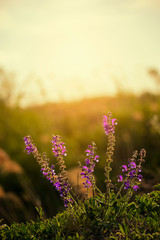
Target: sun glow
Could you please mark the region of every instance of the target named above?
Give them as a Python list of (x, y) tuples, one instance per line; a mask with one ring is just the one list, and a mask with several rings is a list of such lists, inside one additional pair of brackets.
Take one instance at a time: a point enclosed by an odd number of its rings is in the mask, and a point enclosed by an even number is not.
[[(97, 96), (116, 93), (117, 88), (138, 92), (149, 89), (154, 90), (155, 87), (147, 75), (147, 68), (151, 67), (160, 68), (160, 44), (160, 30), (159, 26), (160, 16), (160, 7), (157, 1), (136, 1), (134, 5), (123, 0), (114, 2), (94, 0), (68, 1), (61, 0), (57, 2), (48, 0), (44, 3), (37, 0), (15, 0), (14, 2), (8, 1), (1, 3), (0, 18), (0, 32), (2, 36), (0, 40), (0, 65), (6, 69), (15, 71), (17, 74), (17, 83), (28, 82), (25, 86), (26, 95), (30, 95), (29, 102), (35, 96), (35, 101), (41, 93), (38, 93), (38, 82), (41, 82), (41, 89), (45, 92), (47, 96), (45, 101), (69, 101), (79, 99), (85, 97)], [(33, 74), (35, 78), (28, 78)]]

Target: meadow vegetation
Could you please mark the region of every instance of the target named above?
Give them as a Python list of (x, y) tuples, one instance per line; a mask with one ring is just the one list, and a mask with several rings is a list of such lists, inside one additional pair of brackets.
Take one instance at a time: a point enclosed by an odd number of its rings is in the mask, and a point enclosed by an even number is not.
[[(138, 97), (130, 94), (126, 95), (119, 95), (115, 97), (109, 97), (89, 99), (73, 103), (66, 103), (48, 104), (41, 106), (30, 107), (23, 109), (19, 107), (10, 107), (3, 101), (0, 102), (0, 107), (1, 111), (0, 118), (0, 146), (8, 153), (10, 157), (22, 167), (27, 177), (26, 179), (35, 191), (41, 201), (42, 206), (46, 216), (50, 217), (56, 214), (58, 211), (63, 209), (63, 203), (59, 200), (56, 192), (41, 175), (39, 166), (35, 162), (33, 158), (26, 155), (24, 151), (24, 146), (23, 137), (28, 135), (32, 136), (40, 152), (47, 152), (48, 156), (52, 161), (53, 157), (51, 149), (51, 142), (52, 134), (63, 136), (63, 140), (67, 146), (68, 152), (65, 162), (68, 170), (78, 166), (78, 162), (83, 160), (85, 156), (85, 149), (91, 141), (95, 140), (98, 148), (98, 154), (101, 160), (97, 164), (95, 170), (95, 174), (97, 185), (102, 191), (105, 190), (104, 177), (104, 168), (106, 149), (103, 145), (106, 141), (102, 125), (102, 116), (111, 109), (118, 122), (118, 130), (116, 133), (116, 147), (114, 155), (114, 162), (111, 164), (113, 169), (111, 173), (112, 181), (116, 183), (120, 167), (128, 158), (135, 149), (140, 149), (144, 146), (147, 151), (147, 160), (144, 167), (143, 172), (145, 180), (142, 184), (141, 191), (148, 192), (152, 190), (153, 185), (159, 182), (160, 164), (159, 160), (160, 132), (160, 100), (159, 95), (155, 95), (147, 93)], [(1, 174), (1, 181), (6, 192), (11, 190), (16, 191), (19, 186), (8, 187), (8, 175)]]
[[(160, 207), (159, 203), (160, 197), (160, 185), (155, 186), (155, 190), (150, 193), (137, 196), (134, 193), (138, 191), (143, 178), (142, 173), (146, 155), (146, 151), (142, 148), (140, 152), (134, 151), (132, 156), (128, 159), (127, 163), (121, 166), (122, 175), (118, 175), (118, 180), (121, 184), (121, 187), (111, 182), (111, 176), (113, 157), (115, 142), (115, 127), (117, 124), (117, 119), (113, 118), (110, 112), (103, 120), (103, 126), (108, 139), (105, 162), (103, 167), (105, 178), (104, 184), (106, 189), (103, 194), (96, 184), (97, 178), (93, 175), (95, 166), (99, 163), (99, 156), (97, 152), (96, 144), (92, 141), (86, 151), (86, 159), (81, 165), (81, 176), (83, 179), (84, 188), (87, 190), (83, 200), (72, 192), (68, 179), (64, 159), (68, 155), (65, 144), (58, 135), (53, 135), (52, 140), (52, 151), (59, 167), (59, 173), (56, 174), (57, 169), (49, 160), (46, 154), (40, 154), (31, 137), (27, 136), (24, 138), (25, 144), (25, 149), (28, 154), (33, 153), (34, 159), (35, 157), (41, 167), (41, 171), (45, 177), (59, 193), (67, 210), (60, 213), (51, 219), (43, 219), (42, 209), (37, 209), (39, 213), (39, 219), (22, 224), (12, 224), (11, 227), (5, 224), (1, 225), (0, 232), (2, 239), (79, 239), (156, 239), (158, 240), (160, 236)], [(93, 190), (91, 196), (89, 196), (89, 189)]]
[[(105, 195), (98, 197), (92, 197), (80, 204), (78, 208), (74, 207), (56, 215), (55, 217), (44, 219), (42, 209), (36, 209), (39, 213), (36, 221), (32, 221), (19, 224), (14, 222), (10, 227), (7, 225), (2, 225), (0, 228), (0, 233), (1, 239), (6, 240), (10, 239), (17, 240), (26, 239), (43, 240), (54, 239), (59, 240), (64, 239), (72, 240), (87, 239), (92, 240), (96, 239), (98, 240), (103, 239), (121, 240), (125, 239), (132, 240), (151, 240), (149, 239), (159, 240), (160, 236), (160, 187), (158, 184), (151, 193), (140, 196), (136, 196), (134, 200), (124, 205), (123, 199), (117, 202), (113, 193), (111, 198), (113, 205), (104, 211)], [(122, 203), (124, 207), (121, 209)]]

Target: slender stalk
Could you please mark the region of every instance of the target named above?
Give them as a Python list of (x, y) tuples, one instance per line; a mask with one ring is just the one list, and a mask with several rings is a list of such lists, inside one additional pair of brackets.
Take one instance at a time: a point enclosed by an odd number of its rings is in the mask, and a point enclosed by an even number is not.
[(106, 155), (107, 155), (106, 163), (105, 167), (106, 185), (106, 198), (110, 198), (110, 192), (111, 184), (110, 175), (110, 171), (113, 169), (110, 166), (113, 161), (112, 158), (112, 156), (114, 152), (115, 141), (114, 130), (115, 127), (113, 126), (116, 124), (115, 120), (117, 119), (112, 119), (112, 114), (109, 112), (107, 116), (103, 116), (105, 117), (104, 122), (104, 127), (106, 135), (108, 135), (108, 143)]

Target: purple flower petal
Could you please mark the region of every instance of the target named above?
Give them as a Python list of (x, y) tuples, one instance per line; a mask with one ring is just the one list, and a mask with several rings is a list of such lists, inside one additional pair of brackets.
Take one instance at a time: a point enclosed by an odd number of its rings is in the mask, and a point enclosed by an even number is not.
[(122, 172), (127, 171), (127, 166), (126, 165), (122, 165)]
[(130, 178), (133, 178), (136, 172), (137, 171), (133, 170), (129, 172)]
[(91, 145), (87, 145), (89, 146), (87, 147), (92, 149), (92, 146)]
[(85, 161), (87, 166), (88, 165), (90, 164), (90, 159), (87, 158)]
[(83, 169), (85, 170), (88, 171), (88, 167), (87, 166), (83, 166), (82, 170)]
[(113, 120), (112, 118), (112, 123), (113, 125), (117, 125), (117, 124), (116, 120), (118, 120), (114, 118)]
[(99, 162), (99, 158), (98, 160), (99, 156), (97, 154), (94, 159), (94, 161)]
[(137, 176), (137, 179), (140, 181), (142, 181), (143, 176), (140, 174)]
[(107, 121), (108, 119), (109, 118), (105, 115), (103, 116), (104, 120), (102, 121)]
[(125, 190), (129, 189), (130, 185), (129, 181), (128, 179), (125, 183), (124, 181), (124, 186), (125, 184), (124, 188)]
[(130, 164), (131, 168), (136, 168), (136, 163), (135, 162), (131, 162)]
[(84, 152), (91, 153), (91, 150), (88, 149)]
[(63, 150), (62, 148), (62, 154), (63, 156), (66, 151), (65, 147)]
[(136, 191), (140, 188), (136, 185), (132, 187), (134, 188), (133, 189)]
[(122, 182), (123, 180), (123, 176), (122, 175), (118, 175), (118, 178), (119, 176), (118, 182)]

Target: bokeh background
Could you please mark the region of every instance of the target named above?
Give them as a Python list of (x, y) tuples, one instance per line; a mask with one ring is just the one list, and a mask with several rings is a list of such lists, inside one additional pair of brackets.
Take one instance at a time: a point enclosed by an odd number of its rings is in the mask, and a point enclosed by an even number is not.
[(71, 181), (76, 188), (79, 177), (78, 161), (84, 162), (85, 156), (85, 150), (92, 140), (96, 142), (101, 161), (97, 164), (95, 174), (98, 186), (105, 191), (104, 174), (105, 155), (107, 143), (107, 139), (104, 133), (102, 121), (104, 115), (110, 110), (114, 117), (118, 119), (118, 125), (116, 129), (116, 147), (114, 157), (112, 176), (113, 182), (117, 183), (117, 176), (121, 171), (120, 166), (125, 163), (135, 150), (146, 149), (147, 153), (146, 161), (143, 167), (144, 180), (139, 193), (151, 191), (154, 185), (160, 181), (160, 162), (159, 158), (160, 138), (160, 30), (160, 0), (76, 0), (48, 0), (44, 1), (32, 0), (0, 0), (0, 7), (0, 218), (7, 223), (35, 220), (37, 214), (35, 207), (42, 207), (46, 217), (51, 217), (64, 208), (63, 203), (59, 198), (58, 194), (42, 175), (35, 159), (24, 152), (23, 136), (31, 135), (39, 150), (47, 153), (50, 158), (51, 162), (56, 163), (51, 150), (51, 143), (52, 133), (60, 135), (66, 144), (68, 151), (66, 163)]

